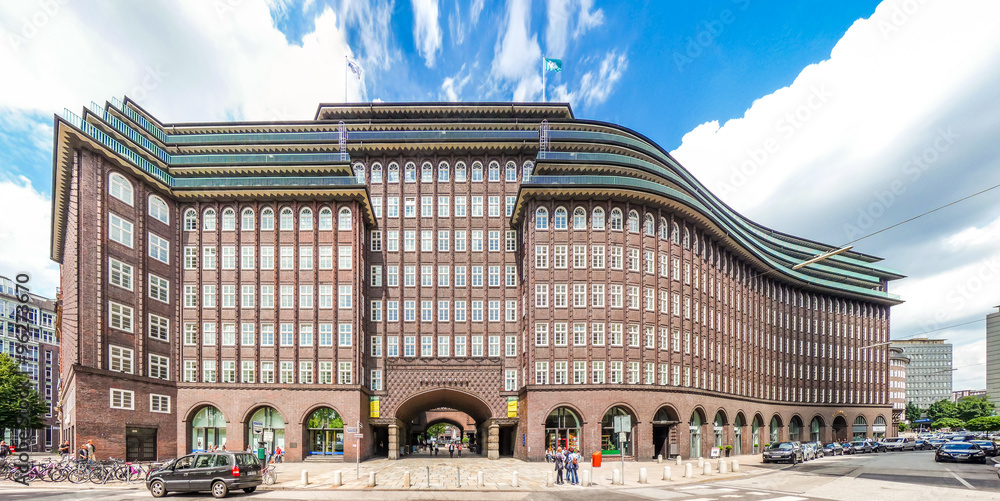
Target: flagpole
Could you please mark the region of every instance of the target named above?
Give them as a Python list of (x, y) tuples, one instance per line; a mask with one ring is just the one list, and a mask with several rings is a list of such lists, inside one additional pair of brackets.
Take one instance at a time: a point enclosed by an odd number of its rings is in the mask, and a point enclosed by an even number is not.
[(546, 93), (545, 70), (545, 57), (543, 53), (542, 58), (542, 82), (543, 86), (542, 91), (543, 95), (542, 98), (542, 102), (546, 102)]
[[(347, 73), (349, 73), (345, 71), (344, 84), (344, 103), (347, 103)], [(347, 56), (345, 54), (345, 67), (349, 61)]]

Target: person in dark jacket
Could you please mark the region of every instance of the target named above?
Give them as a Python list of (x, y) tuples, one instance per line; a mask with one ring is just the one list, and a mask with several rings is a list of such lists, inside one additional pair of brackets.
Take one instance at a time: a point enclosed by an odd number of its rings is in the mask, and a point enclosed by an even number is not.
[(566, 457), (561, 447), (557, 449), (554, 457), (556, 477), (555, 483), (560, 485), (564, 483), (563, 476), (565, 465), (565, 461)]

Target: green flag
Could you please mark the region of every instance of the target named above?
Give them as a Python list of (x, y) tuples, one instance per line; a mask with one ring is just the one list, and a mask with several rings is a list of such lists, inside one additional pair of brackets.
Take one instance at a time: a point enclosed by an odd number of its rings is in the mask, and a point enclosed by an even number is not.
[(562, 63), (561, 59), (544, 58), (544, 69), (547, 71), (552, 71), (561, 72), (562, 67)]

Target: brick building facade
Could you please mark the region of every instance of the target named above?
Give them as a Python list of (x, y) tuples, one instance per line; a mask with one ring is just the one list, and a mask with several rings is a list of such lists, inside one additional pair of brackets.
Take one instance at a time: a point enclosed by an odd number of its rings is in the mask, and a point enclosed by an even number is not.
[[(772, 440), (848, 438), (849, 428), (868, 436), (890, 414), (888, 376), (889, 307), (900, 301), (887, 292), (887, 282), (902, 276), (877, 264), (878, 258), (852, 251), (794, 271), (792, 265), (831, 248), (751, 223), (718, 201), (656, 144), (618, 125), (574, 119), (568, 105), (536, 103), (320, 105), (314, 122), (162, 124), (134, 103), (116, 101), (57, 117), (52, 258), (62, 264), (64, 354), (63, 427), (76, 439), (97, 438), (112, 455), (170, 457), (207, 446), (282, 448), (291, 461), (317, 454), (339, 457), (404, 456), (431, 424), (456, 421), (449, 408), (475, 422), (459, 423), (481, 454), (539, 460), (549, 444), (635, 457), (707, 455), (714, 444), (748, 452)], [(615, 415), (629, 416), (625, 441), (612, 431)], [(354, 449), (353, 426), (363, 435)]]

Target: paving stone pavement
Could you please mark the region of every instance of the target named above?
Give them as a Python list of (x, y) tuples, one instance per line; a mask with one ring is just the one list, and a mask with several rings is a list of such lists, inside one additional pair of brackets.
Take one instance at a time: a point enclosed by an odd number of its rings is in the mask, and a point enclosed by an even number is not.
[[(281, 463), (276, 466), (278, 482), (273, 485), (260, 487), (264, 489), (308, 489), (369, 490), (369, 474), (374, 471), (376, 475), (376, 490), (452, 490), (487, 491), (535, 491), (543, 489), (571, 490), (584, 488), (568, 483), (547, 488), (547, 475), (554, 470), (554, 464), (541, 462), (529, 462), (508, 458), (490, 461), (480, 456), (467, 456), (462, 458), (430, 457), (425, 454), (415, 454), (400, 460), (377, 459), (361, 462), (359, 467), (354, 463), (325, 462)], [(704, 460), (713, 464), (713, 473), (705, 476), (695, 460), (686, 460), (679, 466), (673, 461), (625, 462), (625, 486), (612, 484), (614, 470), (621, 468), (621, 462), (607, 461), (599, 468), (592, 468), (589, 462), (580, 465), (581, 478), (584, 470), (591, 471), (593, 485), (605, 488), (633, 488), (647, 485), (652, 487), (673, 486), (699, 482), (727, 480), (772, 471), (774, 467), (760, 467), (760, 455), (727, 458), (727, 474), (718, 473), (717, 460)], [(672, 481), (662, 481), (663, 466), (671, 467)], [(694, 474), (692, 478), (684, 478), (684, 463), (691, 463)], [(337, 488), (333, 485), (335, 471), (341, 471), (343, 485)], [(638, 484), (640, 468), (647, 469), (647, 484)], [(741, 472), (731, 473), (731, 459), (739, 460)], [(308, 472), (309, 485), (302, 486), (301, 475), (303, 470)], [(484, 486), (477, 486), (477, 475), (480, 470), (484, 473)], [(519, 485), (515, 488), (511, 482), (514, 470), (519, 474)], [(404, 474), (410, 471), (410, 487), (404, 487)]]

